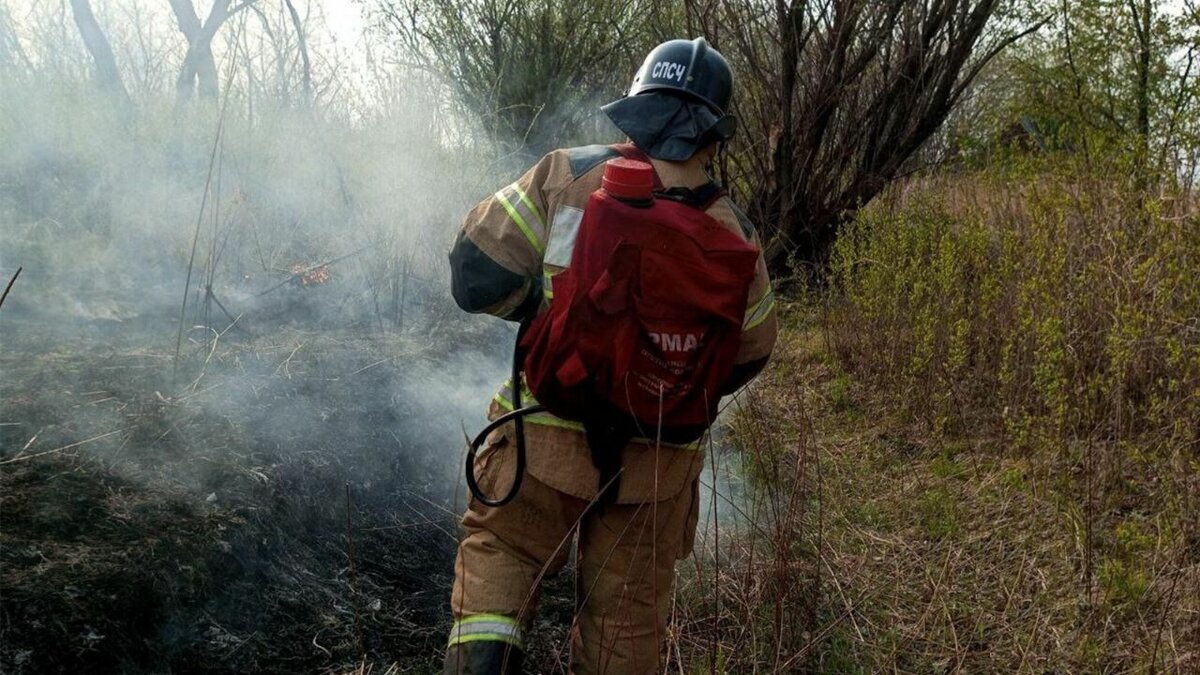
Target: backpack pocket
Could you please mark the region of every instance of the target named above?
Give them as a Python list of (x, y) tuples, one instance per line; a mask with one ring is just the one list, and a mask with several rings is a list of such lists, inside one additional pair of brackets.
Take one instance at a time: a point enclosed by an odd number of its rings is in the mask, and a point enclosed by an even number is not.
[(640, 254), (635, 295), (639, 315), (654, 318), (687, 320), (697, 317), (740, 324), (746, 305), (749, 284), (753, 277), (753, 259), (747, 275), (741, 268), (746, 266), (743, 256), (735, 254), (716, 254), (710, 259), (696, 260), (684, 250), (671, 252), (643, 249)]

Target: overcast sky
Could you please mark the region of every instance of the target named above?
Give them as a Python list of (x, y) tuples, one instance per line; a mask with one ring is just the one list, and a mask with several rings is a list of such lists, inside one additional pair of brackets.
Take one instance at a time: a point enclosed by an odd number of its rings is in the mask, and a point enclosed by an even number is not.
[(323, 5), (330, 29), (342, 44), (351, 44), (359, 39), (365, 26), (362, 14), (362, 4), (349, 0), (311, 0), (316, 5)]
[[(306, 6), (322, 8), (330, 29), (341, 43), (352, 43), (358, 40), (365, 25), (362, 16), (362, 3), (351, 0), (293, 0), (302, 15)], [(0, 5), (7, 5), (14, 17), (19, 18), (38, 5), (49, 5), (66, 4), (68, 0), (0, 0)], [(105, 7), (138, 4), (144, 7), (152, 7), (159, 3), (163, 8), (169, 8), (168, 0), (91, 0), (93, 7), (99, 12)], [(203, 17), (211, 5), (213, 0), (192, 0), (197, 7), (197, 13)]]

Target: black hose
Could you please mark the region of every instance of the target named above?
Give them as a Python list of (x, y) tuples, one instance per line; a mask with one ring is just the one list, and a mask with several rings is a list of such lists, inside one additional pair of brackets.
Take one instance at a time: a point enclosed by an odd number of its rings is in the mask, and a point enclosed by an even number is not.
[[(526, 415), (544, 411), (543, 406), (538, 405), (511, 411), (491, 422), (472, 442), (468, 451), (466, 463), (466, 479), (468, 487), (476, 500), (489, 507), (497, 507), (506, 505), (514, 499), (520, 488), (525, 470), (526, 461), (522, 418)], [(490, 499), (484, 494), (477, 482), (474, 470), (474, 464), (477, 451), (489, 434), (498, 427), (515, 420), (516, 430), (516, 443), (517, 461), (513, 483), (508, 493), (498, 499)]]
[[(521, 347), (521, 341), (530, 322), (526, 321), (519, 328), (515, 342), (512, 363), (512, 400), (513, 410), (492, 421), (472, 440), (467, 455), (465, 467), (465, 477), (469, 489), (476, 500), (489, 507), (498, 507), (506, 505), (514, 499), (519, 492), (525, 471), (526, 459), (523, 417), (532, 414), (544, 411), (544, 406), (536, 405), (525, 408), (521, 408), (521, 369), (523, 361)], [(491, 432), (510, 421), (515, 422), (516, 468), (512, 486), (504, 496), (498, 499), (491, 499), (484, 494), (476, 479), (474, 468), (477, 451)]]

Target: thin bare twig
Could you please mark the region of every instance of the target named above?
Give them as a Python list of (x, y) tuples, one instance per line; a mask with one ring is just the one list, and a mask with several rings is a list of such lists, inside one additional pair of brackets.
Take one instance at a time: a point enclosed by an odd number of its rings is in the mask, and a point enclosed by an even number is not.
[[(178, 370), (188, 292), (190, 288), (198, 242), (212, 181), (217, 154), (223, 135), (225, 117), (232, 87), (227, 87), (224, 93), (216, 131), (212, 146), (206, 180), (190, 253), (184, 291), (181, 306), (173, 364), (173, 376)], [(228, 79), (232, 79), (233, 66), (237, 59), (231, 57), (230, 62)], [(244, 20), (239, 27), (239, 36), (244, 30)]]
[(95, 436), (91, 438), (54, 449), (29, 455), (15, 457), (0, 461), (0, 465), (4, 465), (33, 459), (61, 452), (82, 446), (89, 443), (121, 433), (129, 429), (125, 428)]
[(7, 284), (3, 293), (0, 297), (0, 307), (2, 307), (5, 300), (8, 296), (16, 280), (20, 275), (23, 269), (22, 267), (19, 267)]

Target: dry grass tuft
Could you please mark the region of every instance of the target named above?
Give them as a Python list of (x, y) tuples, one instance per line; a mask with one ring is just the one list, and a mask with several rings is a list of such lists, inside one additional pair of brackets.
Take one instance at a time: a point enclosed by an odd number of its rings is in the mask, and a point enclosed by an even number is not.
[[(1109, 179), (1044, 162), (1036, 167), (913, 181), (865, 211), (840, 242), (835, 257), (834, 292), (824, 302), (798, 302), (785, 308), (785, 334), (769, 372), (743, 403), (732, 426), (745, 482), (732, 485), (745, 499), (724, 526), (720, 583), (711, 591), (713, 570), (704, 564), (681, 585), (678, 615), (690, 621), (676, 643), (682, 662), (715, 671), (906, 672), (1187, 672), (1200, 668), (1200, 459), (1200, 281), (1200, 215), (1182, 200), (1133, 198)], [(771, 610), (780, 605), (789, 619), (780, 623)]]
[[(1193, 555), (1167, 536), (1173, 513), (1150, 500), (1135, 504), (1114, 536), (1126, 543), (1128, 567), (1108, 572), (1115, 577), (1086, 582), (1081, 515), (1037, 454), (1012, 452), (1003, 437), (981, 430), (953, 435), (935, 433), (897, 409), (887, 392), (843, 371), (810, 307), (792, 304), (785, 311), (788, 327), (772, 367), (736, 421), (735, 436), (751, 454), (806, 438), (806, 463), (820, 468), (810, 475), (758, 476), (755, 483), (783, 482), (799, 493), (809, 517), (784, 520), (792, 529), (745, 528), (746, 523), (771, 523), (772, 512), (751, 500), (721, 551), (727, 557), (720, 596), (727, 601), (714, 612), (696, 573), (681, 586), (678, 615), (693, 618), (684, 626), (679, 650), (695, 672), (712, 672), (706, 663), (717, 663), (717, 672), (1188, 672), (1199, 660), (1200, 575)], [(776, 584), (780, 540), (801, 552), (786, 584)], [(779, 601), (799, 623), (797, 632), (776, 631), (769, 614)], [(718, 643), (705, 642), (715, 633), (696, 629), (711, 625), (724, 627)], [(1147, 530), (1132, 530), (1129, 522), (1146, 523)]]

